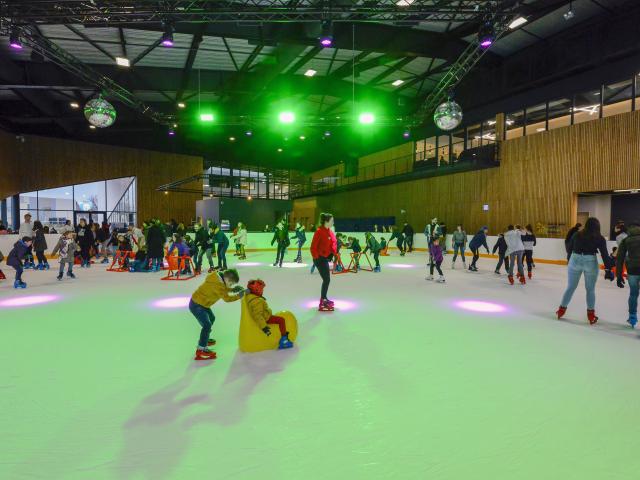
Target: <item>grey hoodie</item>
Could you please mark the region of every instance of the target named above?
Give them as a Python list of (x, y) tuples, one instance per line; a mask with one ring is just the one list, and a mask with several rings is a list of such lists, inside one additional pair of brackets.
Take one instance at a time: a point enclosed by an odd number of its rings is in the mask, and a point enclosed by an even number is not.
[(59, 261), (61, 263), (69, 263), (73, 264), (74, 260), (74, 255), (75, 251), (79, 249), (77, 245), (73, 239), (62, 236), (59, 240), (52, 252), (52, 255), (55, 255), (58, 251), (60, 252)]
[(515, 252), (523, 251), (525, 250), (521, 235), (522, 235), (522, 231), (516, 229), (504, 232), (504, 238), (507, 245), (507, 250), (506, 254), (508, 255)]
[(467, 235), (465, 231), (464, 230), (460, 231), (456, 230), (452, 233), (452, 243), (455, 244), (466, 244), (467, 242)]

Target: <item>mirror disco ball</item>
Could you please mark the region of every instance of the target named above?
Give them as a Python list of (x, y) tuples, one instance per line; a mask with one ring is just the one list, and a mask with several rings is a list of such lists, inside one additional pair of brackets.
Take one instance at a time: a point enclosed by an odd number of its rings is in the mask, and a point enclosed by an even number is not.
[(89, 100), (84, 107), (84, 114), (89, 123), (99, 128), (105, 128), (110, 126), (116, 121), (116, 111), (112, 104), (100, 97)]
[(437, 107), (434, 113), (434, 123), (441, 129), (447, 131), (454, 129), (461, 123), (463, 117), (462, 108), (454, 101), (448, 100)]

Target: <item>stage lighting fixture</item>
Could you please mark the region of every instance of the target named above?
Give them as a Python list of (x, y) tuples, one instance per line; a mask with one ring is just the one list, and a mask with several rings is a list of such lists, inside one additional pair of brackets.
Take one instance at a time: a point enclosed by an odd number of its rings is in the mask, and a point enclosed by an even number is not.
[(12, 27), (10, 31), (10, 35), (9, 44), (11, 48), (18, 50), (22, 49), (23, 47), (19, 37), (20, 31), (17, 27)]
[(96, 128), (96, 126), (94, 125), (89, 125), (89, 128), (93, 130), (97, 129)]
[(304, 140), (307, 138), (303, 135), (302, 135), (298, 138), (303, 141)]
[(173, 34), (174, 30), (173, 24), (169, 22), (164, 22), (164, 29), (161, 40), (161, 44), (165, 47), (174, 47), (174, 38)]
[(364, 112), (359, 115), (359, 122), (362, 124), (370, 124), (374, 123), (375, 119), (375, 117), (373, 113), (368, 112)]
[(128, 58), (120, 57), (116, 57), (116, 64), (119, 66), (126, 67), (130, 67), (130, 61)]
[(278, 153), (282, 153), (283, 149), (282, 148), (278, 148), (277, 151)]
[(321, 27), (321, 35), (319, 39), (321, 47), (326, 48), (330, 48), (333, 44), (333, 28), (331, 20), (323, 20)]
[(484, 49), (488, 49), (492, 45), (495, 40), (495, 32), (491, 22), (485, 22), (480, 28), (478, 35), (478, 39), (480, 47)]
[(522, 16), (517, 16), (508, 26), (508, 28), (512, 30), (517, 28), (522, 25), (523, 25), (529, 21), (526, 18)]
[(176, 133), (174, 129), (173, 128), (169, 128), (168, 131), (168, 136), (175, 136)]
[(202, 113), (201, 112), (200, 117), (201, 122), (212, 122), (214, 121), (214, 117), (212, 113)]
[(403, 133), (403, 138), (407, 139), (410, 138), (410, 132), (409, 130), (405, 130)]
[(294, 122), (295, 120), (295, 115), (294, 113), (289, 111), (284, 111), (286, 112), (281, 112), (278, 117), (280, 122), (284, 124), (290, 124)]

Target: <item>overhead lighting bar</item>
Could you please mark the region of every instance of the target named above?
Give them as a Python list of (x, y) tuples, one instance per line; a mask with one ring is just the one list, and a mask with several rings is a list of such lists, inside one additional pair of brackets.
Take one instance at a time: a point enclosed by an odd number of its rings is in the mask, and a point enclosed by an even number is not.
[(509, 29), (513, 30), (527, 23), (529, 21), (525, 18), (526, 17), (520, 16), (516, 18), (508, 25)]
[(116, 64), (119, 66), (126, 67), (130, 67), (130, 61), (128, 58), (120, 57), (116, 57)]
[(614, 193), (633, 193), (635, 194), (640, 192), (640, 189), (617, 189), (619, 190), (614, 190)]
[(312, 77), (316, 75), (317, 71), (312, 69), (309, 69), (303, 74), (308, 77)]
[(80, 103), (74, 102), (70, 102), (70, 107), (76, 109), (78, 109), (80, 105), (78, 104)]

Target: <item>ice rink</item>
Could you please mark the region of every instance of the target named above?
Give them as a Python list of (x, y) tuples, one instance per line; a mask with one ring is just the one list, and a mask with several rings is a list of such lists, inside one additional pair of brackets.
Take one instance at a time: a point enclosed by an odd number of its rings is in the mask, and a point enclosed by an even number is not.
[(298, 343), (292, 351), (243, 354), (237, 351), (240, 303), (215, 305), (218, 360), (211, 362), (192, 361), (200, 327), (185, 305), (202, 278), (183, 282), (159, 281), (161, 274), (106, 272), (104, 266), (76, 270), (77, 280), (56, 281), (57, 260), (48, 272), (26, 271), (27, 290), (14, 290), (11, 269), (1, 265), (9, 280), (0, 282), (0, 363), (3, 369), (0, 384), (0, 479), (12, 480), (39, 478), (54, 479), (417, 479), (638, 479), (640, 459), (637, 451), (640, 348), (639, 335), (625, 324), (627, 291), (599, 277), (597, 291), (598, 325), (588, 326), (582, 283), (563, 321), (553, 316), (566, 282), (565, 267), (539, 264), (527, 286), (511, 286), (493, 273), (495, 260), (480, 258), (478, 274), (449, 269), (451, 256), (445, 257), (446, 285), (425, 281), (425, 252), (382, 258), (383, 272), (334, 276), (329, 295), (338, 303), (335, 313), (316, 312), (320, 278), (307, 268), (271, 268), (274, 253), (253, 253), (238, 267), (242, 284), (256, 276), (266, 281), (265, 296), (273, 310), (289, 309), (295, 313), (300, 324)]

